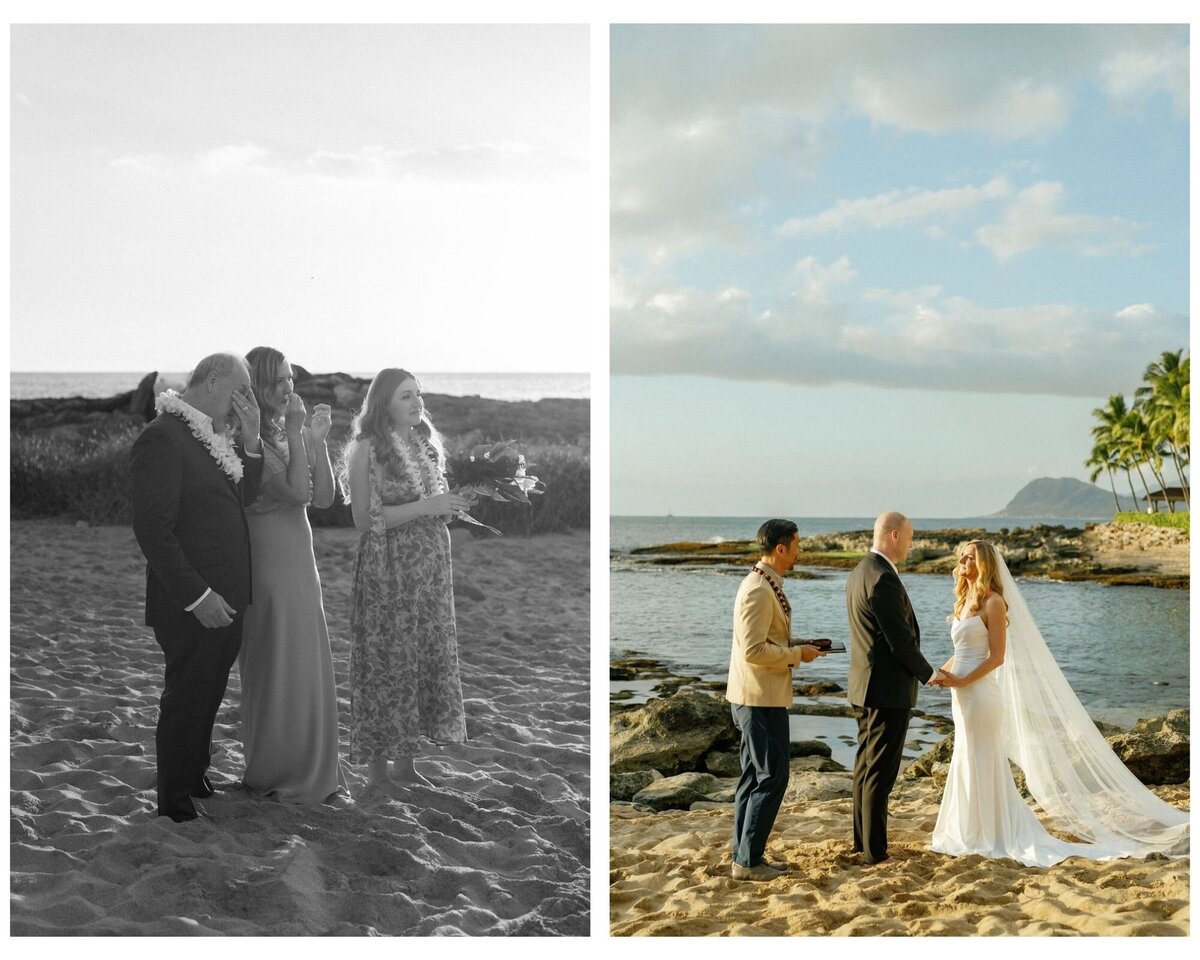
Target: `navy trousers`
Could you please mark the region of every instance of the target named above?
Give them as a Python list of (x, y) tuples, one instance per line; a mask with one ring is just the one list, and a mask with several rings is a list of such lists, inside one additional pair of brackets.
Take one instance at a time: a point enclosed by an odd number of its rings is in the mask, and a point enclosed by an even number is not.
[(783, 707), (761, 707), (731, 704), (732, 720), (741, 733), (740, 757), (742, 770), (735, 794), (732, 845), (732, 862), (747, 867), (762, 864), (766, 843), (785, 793), (789, 778), (790, 728), (787, 709)]

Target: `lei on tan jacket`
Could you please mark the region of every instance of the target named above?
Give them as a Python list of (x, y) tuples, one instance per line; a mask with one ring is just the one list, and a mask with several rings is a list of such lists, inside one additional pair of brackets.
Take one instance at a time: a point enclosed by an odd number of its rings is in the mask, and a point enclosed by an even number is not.
[(781, 587), (782, 580), (774, 570), (760, 561), (756, 566), (764, 575), (751, 571), (741, 583), (734, 606), (732, 645), (726, 699), (733, 704), (767, 707), (789, 707), (792, 703), (792, 667), (802, 663), (799, 647), (789, 647), (791, 623), (765, 576)]

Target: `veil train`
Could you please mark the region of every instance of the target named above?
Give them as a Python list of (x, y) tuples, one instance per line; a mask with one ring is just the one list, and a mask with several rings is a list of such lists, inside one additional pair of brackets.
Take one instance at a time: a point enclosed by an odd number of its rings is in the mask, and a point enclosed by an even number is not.
[(1158, 852), (1175, 857), (1189, 854), (1189, 813), (1172, 807), (1143, 785), (1116, 756), (1079, 701), (1050, 652), (1004, 560), (997, 551), (1000, 578), (1008, 608), (1007, 651), (1003, 665), (997, 671), (1004, 708), (1003, 742), (1010, 759), (1023, 769), (1029, 791), (1056, 825), (1087, 841), (1109, 847), (1117, 856), (1137, 856)]

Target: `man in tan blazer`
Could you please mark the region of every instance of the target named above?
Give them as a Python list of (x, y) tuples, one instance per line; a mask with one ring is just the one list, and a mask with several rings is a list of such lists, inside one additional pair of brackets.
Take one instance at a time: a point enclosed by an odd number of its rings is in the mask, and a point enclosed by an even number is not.
[(733, 617), (733, 634), (727, 693), (734, 723), (741, 733), (740, 755), (742, 771), (736, 790), (732, 841), (733, 879), (766, 880), (782, 876), (787, 867), (765, 863), (763, 853), (789, 779), (790, 741), (788, 710), (792, 703), (792, 668), (822, 655), (813, 645), (791, 645), (791, 606), (782, 588), (782, 577), (794, 565), (800, 548), (797, 524), (787, 520), (771, 519), (760, 526), (757, 535), (761, 558), (739, 587)]

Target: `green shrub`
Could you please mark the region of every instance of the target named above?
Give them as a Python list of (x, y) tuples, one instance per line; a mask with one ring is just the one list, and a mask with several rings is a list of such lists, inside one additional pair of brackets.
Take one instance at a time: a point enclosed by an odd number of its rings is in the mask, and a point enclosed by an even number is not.
[[(14, 517), (58, 516), (102, 524), (129, 524), (132, 520), (129, 456), (140, 426), (124, 424), (107, 429), (93, 428), (84, 433), (67, 435), (11, 433), (10, 504)], [(525, 535), (590, 526), (590, 456), (586, 441), (576, 444), (524, 442), (519, 446), (531, 465), (530, 472), (546, 482), (546, 493), (532, 497), (530, 506), (482, 501), (472, 512), (477, 519), (508, 534)], [(313, 526), (352, 526), (350, 508), (342, 503), (339, 498), (328, 510), (308, 510)], [(487, 441), (474, 431), (461, 439), (447, 437), (447, 446), (459, 448)]]
[(1141, 513), (1128, 512), (1115, 514), (1113, 523), (1141, 524), (1151, 526), (1175, 528), (1183, 530), (1190, 536), (1190, 513), (1186, 512), (1168, 513)]
[[(517, 446), (527, 459), (530, 473), (538, 477), (547, 487), (543, 494), (530, 496), (530, 506), (481, 500), (470, 513), (479, 521), (500, 530), (505, 535), (527, 535), (588, 527), (590, 522), (590, 454), (586, 444), (521, 443)], [(312, 526), (353, 526), (351, 508), (343, 502), (339, 488), (333, 505), (325, 509), (308, 509)], [(462, 437), (445, 437), (447, 447), (453, 451), (490, 441), (477, 430)], [(468, 529), (482, 536), (492, 536), (487, 531), (467, 525)]]
[(131, 522), (129, 453), (140, 428), (128, 424), (109, 430), (93, 429), (86, 435), (58, 437), (41, 434), (11, 433), (10, 502), (14, 516), (59, 516), (96, 523), (126, 524)]

